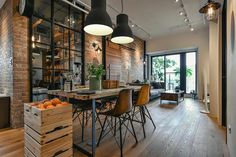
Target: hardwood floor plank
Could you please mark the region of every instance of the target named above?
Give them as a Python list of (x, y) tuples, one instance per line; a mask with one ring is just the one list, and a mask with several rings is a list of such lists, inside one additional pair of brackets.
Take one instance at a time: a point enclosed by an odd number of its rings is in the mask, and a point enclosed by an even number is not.
[[(227, 146), (225, 143), (225, 130), (218, 126), (215, 121), (206, 115), (199, 112), (203, 105), (200, 102), (189, 99), (184, 99), (186, 100), (177, 106), (175, 105), (165, 104), (161, 106), (159, 105), (159, 100), (154, 101), (149, 104), (148, 107), (151, 114), (157, 127), (155, 131), (152, 124), (148, 119), (145, 125), (146, 134), (146, 138), (143, 138), (143, 133), (141, 125), (137, 123), (134, 124), (139, 143), (135, 145), (135, 140), (131, 134), (127, 134), (126, 141), (124, 148), (124, 157), (142, 157), (146, 156), (151, 157), (229, 157)], [(24, 157), (24, 138), (23, 134), (24, 130), (22, 129), (15, 129), (0, 131), (0, 156), (7, 157)], [(97, 150), (96, 155), (98, 157), (120, 157), (120, 152), (112, 134), (103, 139)], [(74, 140), (80, 140), (80, 126), (77, 120), (74, 124)], [(74, 149), (74, 157), (86, 157), (85, 155)], [(86, 135), (90, 135), (90, 129), (91, 121), (86, 129)], [(99, 125), (97, 125), (97, 139), (100, 132)]]

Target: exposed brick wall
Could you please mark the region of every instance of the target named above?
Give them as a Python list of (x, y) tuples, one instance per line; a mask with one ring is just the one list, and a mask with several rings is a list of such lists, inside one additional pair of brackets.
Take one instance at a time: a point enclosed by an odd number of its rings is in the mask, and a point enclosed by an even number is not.
[[(17, 7), (13, 7), (14, 12), (13, 15), (13, 99), (11, 111), (12, 123), (12, 127), (18, 127), (23, 126), (23, 103), (28, 102), (29, 102), (30, 92), (30, 86), (29, 65), (28, 40), (28, 32), (29, 34), (28, 25), (28, 20), (26, 17), (20, 16), (18, 12), (14, 9)], [(13, 6), (15, 6), (18, 4), (18, 0), (14, 0), (14, 2)]]
[(0, 66), (1, 70), (0, 81), (0, 90), (3, 94), (3, 92), (11, 97), (11, 111), (10, 116), (11, 122), (11, 127), (15, 128), (23, 126), (23, 102), (29, 102), (29, 73), (28, 50), (28, 22), (27, 18), (20, 16), (16, 10), (16, 5), (18, 4), (18, 0), (7, 0), (6, 2), (0, 11)]
[(12, 29), (12, 1), (10, 0), (8, 1), (6, 1), (0, 11), (0, 72), (1, 70), (0, 79), (0, 93), (3, 93), (8, 95), (11, 96), (13, 95), (13, 89), (12, 85), (13, 75), (12, 70), (13, 72), (12, 59), (13, 51), (12, 46), (12, 40), (13, 36)]
[[(135, 38), (134, 43), (134, 47), (135, 51), (134, 52), (125, 50), (122, 51), (122, 56), (126, 54), (130, 54), (129, 55), (130, 66), (128, 67), (129, 73), (129, 82), (137, 80), (143, 81), (143, 64), (144, 46), (144, 41), (138, 38)], [(124, 61), (122, 65), (125, 63)], [(126, 67), (121, 68), (123, 69)]]
[[(107, 49), (106, 56), (107, 67), (110, 63), (111, 69), (111, 79), (119, 79), (122, 81), (127, 82), (131, 82), (135, 80), (138, 80), (143, 81), (143, 60), (142, 60), (144, 52), (144, 41), (136, 37), (135, 36), (135, 41), (131, 44), (123, 46), (120, 46), (109, 41), (107, 42), (107, 46), (106, 51)], [(130, 47), (131, 49), (127, 48)]]
[[(110, 63), (112, 67), (111, 71), (111, 75), (113, 75), (114, 76), (110, 78), (112, 79), (119, 79), (126, 82), (131, 82), (135, 80), (138, 80), (143, 81), (143, 61), (142, 61), (144, 50), (144, 41), (136, 37), (135, 36), (135, 40), (132, 44), (126, 45), (124, 47), (119, 45), (113, 43), (109, 41), (107, 41), (106, 54), (106, 59), (107, 67)], [(102, 37), (98, 37), (87, 34), (85, 36), (85, 64), (90, 63), (97, 63), (102, 64), (102, 51), (99, 55), (92, 46), (93, 41), (94, 42), (100, 46), (102, 49)], [(126, 48), (124, 48), (126, 47), (130, 47), (132, 49)]]
[[(86, 33), (85, 36), (85, 69), (87, 69), (86, 66), (88, 63), (95, 63), (102, 64), (102, 52), (98, 53), (100, 54), (97, 53), (92, 45), (92, 43), (100, 44), (99, 45), (101, 49), (102, 47), (102, 37), (98, 37), (96, 36), (90, 35)], [(85, 70), (85, 76), (87, 76), (87, 70)], [(88, 83), (87, 80), (86, 83)]]
[(100, 64), (102, 64), (102, 52), (98, 54), (94, 49), (92, 45), (92, 43), (100, 44), (99, 45), (101, 49), (102, 47), (102, 37), (93, 36), (88, 34), (85, 34), (85, 64), (90, 63), (96, 63), (96, 62)]

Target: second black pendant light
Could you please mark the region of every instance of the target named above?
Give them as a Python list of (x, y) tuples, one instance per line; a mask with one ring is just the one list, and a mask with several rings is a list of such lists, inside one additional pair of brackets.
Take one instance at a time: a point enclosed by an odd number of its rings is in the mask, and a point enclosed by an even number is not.
[(132, 31), (128, 24), (129, 20), (128, 21), (128, 16), (125, 14), (123, 14), (123, 0), (121, 0), (122, 9), (121, 14), (117, 15), (117, 24), (114, 30), (113, 31), (111, 39), (112, 42), (119, 44), (127, 44), (133, 42), (134, 40)]

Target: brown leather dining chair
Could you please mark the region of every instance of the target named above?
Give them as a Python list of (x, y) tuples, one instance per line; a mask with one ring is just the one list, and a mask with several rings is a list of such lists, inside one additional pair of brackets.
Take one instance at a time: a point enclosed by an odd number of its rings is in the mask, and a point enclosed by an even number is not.
[[(130, 114), (132, 110), (133, 107), (132, 102), (132, 90), (130, 89), (124, 89), (120, 91), (118, 98), (115, 105), (113, 109), (109, 110), (109, 111), (97, 113), (100, 115), (104, 115), (105, 117), (105, 119), (103, 123), (102, 128), (97, 145), (98, 147), (103, 137), (104, 138), (109, 132), (110, 132), (115, 130), (116, 133), (116, 125), (111, 122), (114, 117), (116, 119), (115, 122), (116, 123), (116, 120), (119, 120), (118, 121), (120, 135), (119, 136), (120, 141), (119, 143), (117, 142), (120, 148), (120, 153), (121, 157), (123, 157), (123, 147), (126, 136), (126, 132), (124, 136), (124, 142), (123, 139), (122, 130), (122, 126), (126, 128), (130, 133), (134, 136), (136, 143), (138, 142), (137, 139), (135, 131), (133, 125), (132, 119)], [(132, 128), (132, 132), (129, 128), (128, 125), (130, 123)], [(108, 125), (110, 125), (110, 127), (105, 127), (106, 123)], [(111, 128), (108, 130), (104, 129), (106, 128)], [(110, 121), (108, 118), (109, 116), (111, 119)], [(129, 121), (128, 122), (128, 123), (125, 122)]]
[[(141, 123), (142, 125), (144, 137), (146, 137), (145, 129), (144, 126), (146, 122), (146, 117), (151, 120), (152, 123), (154, 127), (154, 129), (156, 129), (156, 125), (155, 124), (147, 107), (148, 102), (149, 104), (150, 90), (150, 85), (146, 84), (147, 85), (143, 85), (140, 90), (138, 94), (137, 98), (134, 103), (134, 108), (132, 118), (133, 121)], [(139, 120), (134, 120), (134, 116), (135, 118), (138, 113), (139, 113), (140, 113), (141, 121)], [(136, 111), (136, 108), (140, 109), (138, 110), (140, 111)]]

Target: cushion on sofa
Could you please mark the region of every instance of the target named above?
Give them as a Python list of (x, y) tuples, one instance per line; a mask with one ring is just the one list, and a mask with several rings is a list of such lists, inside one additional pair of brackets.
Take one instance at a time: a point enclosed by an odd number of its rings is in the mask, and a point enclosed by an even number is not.
[(151, 89), (150, 92), (151, 96), (158, 95), (162, 92), (166, 90), (164, 89)]
[(164, 89), (165, 87), (165, 83), (163, 82), (152, 82), (151, 84), (154, 90), (155, 89)]

